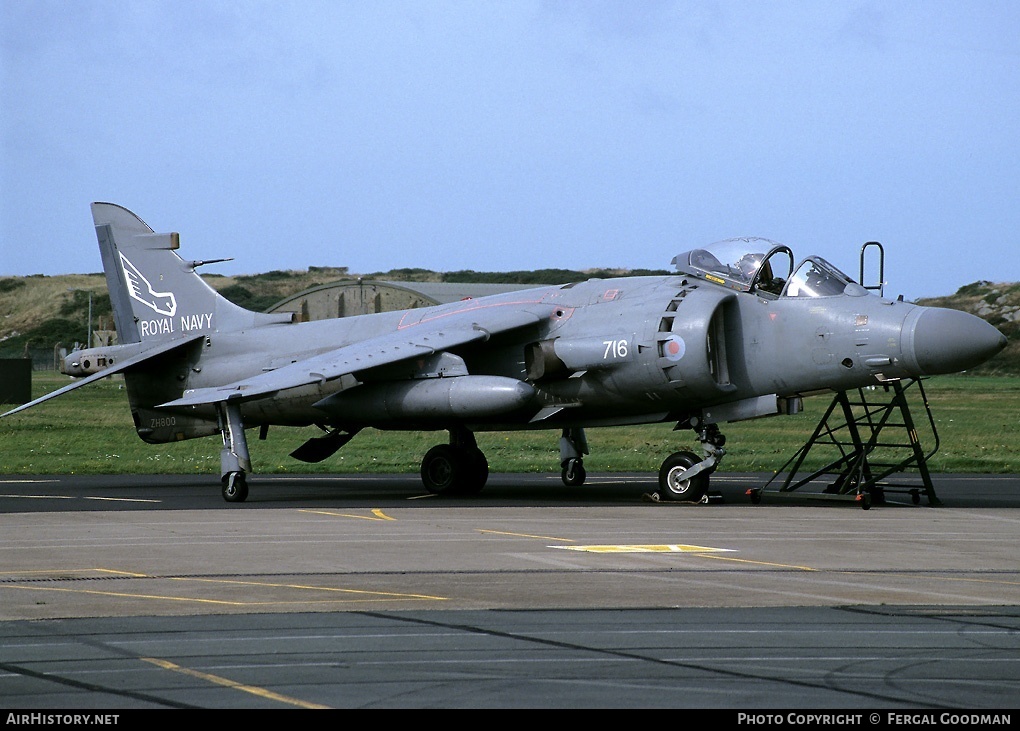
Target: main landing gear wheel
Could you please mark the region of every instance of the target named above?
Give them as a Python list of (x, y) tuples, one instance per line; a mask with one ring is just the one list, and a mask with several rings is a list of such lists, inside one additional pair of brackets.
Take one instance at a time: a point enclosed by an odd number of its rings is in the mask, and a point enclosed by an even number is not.
[(585, 483), (586, 477), (586, 472), (581, 458), (571, 458), (566, 460), (562, 463), (561, 478), (563, 482), (566, 486), (579, 486)]
[(469, 477), (461, 487), (461, 494), (476, 494), (480, 492), (486, 484), (489, 473), (489, 469), (486, 457), (481, 450), (476, 447), (474, 448), (461, 448), (466, 452), (466, 456), (468, 464), (468, 475)]
[(488, 463), (480, 449), (446, 444), (441, 444), (433, 447), (427, 452), (421, 463), (421, 479), (428, 492), (439, 495), (466, 495), (477, 494), (485, 485), (488, 475)]
[(222, 496), (228, 502), (241, 502), (245, 501), (248, 495), (248, 488), (244, 472), (235, 471), (229, 473), (222, 478)]
[(692, 477), (685, 479), (680, 479), (681, 475), (687, 470), (700, 462), (700, 458), (693, 453), (684, 451), (672, 454), (664, 460), (659, 472), (659, 493), (662, 500), (696, 502), (700, 500), (707, 494), (709, 481), (707, 472), (702, 472)]

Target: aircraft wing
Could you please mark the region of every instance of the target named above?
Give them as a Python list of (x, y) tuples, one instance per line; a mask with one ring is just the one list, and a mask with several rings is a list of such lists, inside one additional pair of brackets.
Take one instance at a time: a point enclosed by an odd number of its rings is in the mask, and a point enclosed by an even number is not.
[(425, 318), (386, 334), (360, 341), (245, 379), (221, 386), (186, 391), (181, 398), (161, 404), (160, 409), (214, 404), (236, 399), (244, 401), (268, 397), (285, 390), (333, 380), (346, 375), (438, 352), (469, 343), (487, 340), (491, 335), (535, 324), (545, 317), (546, 313), (503, 305), (484, 308), (467, 308), (430, 319)]
[(204, 339), (204, 334), (193, 337), (166, 342), (141, 351), (132, 356), (121, 359), (114, 365), (87, 377), (76, 380), (68, 385), (0, 415), (1, 418), (20, 412), (78, 388), (127, 370), (136, 365), (147, 360), (184, 346), (197, 340)]

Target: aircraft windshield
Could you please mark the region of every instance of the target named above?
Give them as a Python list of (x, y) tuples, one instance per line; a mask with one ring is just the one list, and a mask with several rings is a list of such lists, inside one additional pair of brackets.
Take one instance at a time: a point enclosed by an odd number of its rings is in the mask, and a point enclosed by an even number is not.
[(820, 297), (840, 295), (848, 292), (847, 287), (854, 282), (836, 267), (819, 257), (810, 257), (801, 263), (796, 272), (791, 276), (786, 288), (785, 296), (796, 297)]

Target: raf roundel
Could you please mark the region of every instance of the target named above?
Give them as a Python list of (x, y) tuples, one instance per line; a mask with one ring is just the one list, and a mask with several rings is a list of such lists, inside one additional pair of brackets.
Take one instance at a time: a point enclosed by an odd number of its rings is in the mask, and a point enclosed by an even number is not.
[(686, 348), (685, 342), (680, 336), (673, 334), (663, 342), (663, 354), (669, 361), (678, 361), (684, 356)]

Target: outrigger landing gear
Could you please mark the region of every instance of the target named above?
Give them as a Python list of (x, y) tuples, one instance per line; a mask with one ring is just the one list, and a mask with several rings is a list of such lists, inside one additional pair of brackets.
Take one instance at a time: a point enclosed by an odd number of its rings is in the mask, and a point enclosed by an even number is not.
[(221, 477), (223, 498), (228, 502), (243, 502), (248, 497), (248, 487), (246, 481), (246, 473), (251, 471), (251, 464), (239, 404), (228, 402), (217, 405), (220, 431), (223, 439), (223, 447), (221, 451)]
[(586, 471), (583, 464), (583, 455), (589, 453), (584, 428), (572, 427), (562, 429), (560, 442), (561, 478), (566, 486), (580, 486), (586, 481)]
[(478, 447), (473, 433), (462, 427), (450, 428), (450, 443), (433, 446), (425, 455), (421, 464), (421, 477), (426, 490), (432, 494), (445, 495), (472, 495), (482, 491), (488, 476), (488, 464), (484, 454)]
[(705, 457), (700, 459), (694, 452), (682, 451), (674, 453), (665, 459), (659, 471), (659, 495), (662, 500), (673, 501), (698, 502), (707, 500), (709, 484), (709, 476), (718, 466), (725, 453), (724, 445), (726, 440), (716, 424), (705, 424), (699, 420), (695, 422), (685, 422), (697, 432)]

